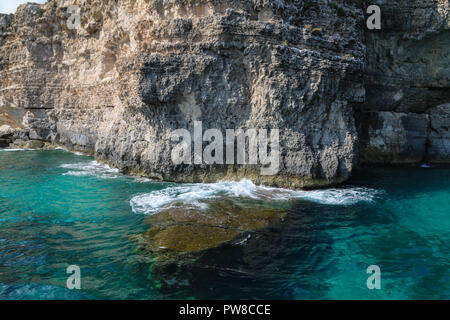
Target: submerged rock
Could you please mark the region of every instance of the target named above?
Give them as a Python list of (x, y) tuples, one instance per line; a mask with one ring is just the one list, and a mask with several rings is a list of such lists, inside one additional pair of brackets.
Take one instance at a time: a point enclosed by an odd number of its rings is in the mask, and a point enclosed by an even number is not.
[(155, 253), (166, 253), (177, 256), (185, 254), (201, 252), (221, 245), (235, 239), (240, 235), (267, 227), (274, 221), (282, 220), (286, 214), (285, 209), (266, 207), (262, 205), (245, 206), (229, 199), (206, 201), (207, 209), (203, 210), (199, 208), (170, 208), (149, 217), (145, 220), (150, 226), (149, 230), (144, 234), (146, 248)]
[(258, 238), (247, 252), (253, 257), (253, 248), (261, 248), (271, 246), (264, 242), (265, 237), (261, 238), (257, 235), (268, 233), (278, 238), (278, 233), (268, 232), (267, 229), (282, 225), (288, 212), (286, 208), (248, 200), (222, 198), (202, 202), (202, 208), (187, 208), (180, 204), (176, 207), (166, 209), (147, 218), (146, 222), (150, 225), (148, 231), (134, 238), (143, 257), (151, 261), (149, 271), (151, 284), (161, 290), (176, 287), (180, 288), (189, 286), (191, 279), (190, 273), (204, 265), (203, 261), (211, 255), (214, 257), (221, 256), (232, 248), (244, 248), (254, 237)]

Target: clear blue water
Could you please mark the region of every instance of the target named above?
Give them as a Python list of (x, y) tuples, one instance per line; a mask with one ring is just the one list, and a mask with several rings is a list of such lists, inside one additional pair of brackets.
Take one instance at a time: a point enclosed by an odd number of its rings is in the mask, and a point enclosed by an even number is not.
[[(421, 168), (421, 167), (370, 169), (357, 173), (347, 184), (339, 188), (297, 193), (258, 188), (245, 181), (239, 183), (204, 185), (179, 185), (149, 181), (121, 175), (107, 167), (96, 164), (91, 158), (62, 151), (0, 151), (0, 299), (227, 299), (450, 299), (450, 168)], [(159, 209), (177, 202), (187, 206), (199, 205), (203, 199), (220, 197), (249, 198), (256, 202), (263, 201), (289, 209), (286, 218), (266, 229), (254, 232), (245, 243), (232, 243), (206, 252), (193, 263), (180, 263), (162, 268), (155, 274), (153, 257), (142, 253), (132, 237), (147, 230), (146, 214), (157, 214)], [(66, 267), (73, 264), (80, 266), (82, 274), (82, 290), (66, 289)], [(370, 264), (381, 267), (381, 290), (368, 290), (366, 269)], [(157, 277), (165, 286), (156, 286), (153, 277)]]

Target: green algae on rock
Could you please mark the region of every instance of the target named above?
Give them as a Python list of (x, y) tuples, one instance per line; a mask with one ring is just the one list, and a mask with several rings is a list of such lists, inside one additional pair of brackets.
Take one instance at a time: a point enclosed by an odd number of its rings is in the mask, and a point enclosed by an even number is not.
[(208, 205), (208, 211), (204, 211), (199, 208), (169, 208), (157, 214), (148, 217), (147, 222), (150, 226), (149, 230), (143, 235), (147, 248), (156, 254), (165, 252), (172, 253), (176, 255), (190, 253), (198, 253), (221, 245), (235, 239), (240, 235), (246, 232), (258, 230), (269, 226), (272, 221), (282, 220), (286, 214), (286, 210), (282, 208), (273, 208), (265, 206), (262, 204), (256, 206), (250, 207), (229, 199), (207, 201), (203, 204)]

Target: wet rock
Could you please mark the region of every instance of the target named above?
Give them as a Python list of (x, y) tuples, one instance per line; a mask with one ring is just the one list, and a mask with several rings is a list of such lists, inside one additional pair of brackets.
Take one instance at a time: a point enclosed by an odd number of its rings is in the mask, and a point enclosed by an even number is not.
[(265, 207), (261, 205), (254, 207), (247, 207), (241, 204), (237, 204), (232, 200), (205, 201), (204, 205), (208, 205), (208, 209), (203, 210), (198, 208), (183, 208), (183, 207), (168, 209), (154, 215), (148, 217), (146, 221), (150, 226), (148, 232), (144, 235), (147, 248), (156, 253), (167, 253), (175, 255), (200, 252), (217, 247), (232, 240), (245, 233), (261, 229), (267, 227), (273, 222), (283, 219), (286, 213), (284, 209)]
[(244, 245), (255, 233), (262, 232), (268, 228), (282, 223), (286, 217), (287, 211), (285, 207), (275, 207), (259, 202), (223, 198), (202, 202), (202, 208), (187, 207), (181, 203), (148, 217), (146, 221), (149, 225), (148, 232), (133, 237), (143, 258), (152, 262), (149, 270), (152, 284), (159, 289), (168, 287), (185, 286), (189, 281), (184, 272), (198, 267), (204, 257), (209, 254), (225, 248)]
[[(146, 221), (149, 225), (149, 230), (144, 234), (134, 237), (141, 252), (141, 256), (152, 261), (149, 271), (151, 284), (162, 291), (168, 288), (184, 288), (190, 285), (191, 273), (207, 275), (201, 271), (203, 265), (212, 263), (220, 265), (220, 259), (207, 257), (220, 255), (227, 261), (226, 252), (233, 248), (246, 248), (249, 241), (256, 237), (251, 248), (258, 248), (264, 251), (269, 245), (265, 243), (264, 237), (260, 238), (260, 234), (270, 234), (278, 237), (279, 233), (268, 232), (268, 229), (283, 225), (287, 212), (286, 207), (275, 207), (261, 202), (224, 198), (202, 202), (203, 209), (197, 208), (187, 208), (181, 204), (179, 204), (148, 217)], [(258, 260), (259, 255), (249, 249), (248, 256), (248, 264)], [(216, 268), (223, 268), (225, 264)], [(276, 250), (270, 252), (276, 254)]]
[[(245, 232), (234, 240), (229, 241), (218, 247), (209, 249), (205, 251), (189, 254), (167, 256), (160, 252), (160, 256), (156, 259), (149, 269), (151, 283), (161, 291), (170, 294), (176, 292), (181, 296), (194, 296), (199, 299), (208, 299), (215, 289), (220, 287), (222, 293), (228, 286), (227, 279), (235, 279), (245, 287), (244, 283), (249, 283), (253, 288), (256, 283), (260, 287), (262, 297), (267, 297), (267, 283), (271, 283), (274, 273), (282, 273), (289, 277), (297, 271), (295, 266), (289, 267), (287, 261), (308, 259), (311, 254), (311, 245), (315, 243), (328, 243), (329, 236), (315, 223), (325, 217), (317, 215), (317, 210), (321, 211), (332, 219), (336, 218), (335, 210), (331, 208), (325, 209), (322, 205), (313, 203), (309, 201), (295, 201), (302, 214), (289, 214), (280, 219), (272, 220), (268, 227), (249, 232)], [(321, 250), (332, 251), (331, 246), (324, 246)], [(248, 298), (243, 290), (241, 299)], [(292, 202), (288, 207), (292, 207)]]

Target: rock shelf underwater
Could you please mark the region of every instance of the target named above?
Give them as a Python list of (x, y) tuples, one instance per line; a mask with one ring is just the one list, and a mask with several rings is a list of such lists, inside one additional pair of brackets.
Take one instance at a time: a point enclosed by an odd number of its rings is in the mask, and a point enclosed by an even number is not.
[[(0, 291), (1, 299), (213, 299), (432, 299), (449, 298), (448, 276), (449, 252), (448, 215), (449, 169), (444, 167), (411, 167), (371, 168), (356, 173), (348, 183), (339, 187), (307, 191), (297, 191), (257, 186), (248, 181), (205, 184), (183, 184), (165, 183), (120, 174), (117, 170), (95, 162), (92, 157), (72, 154), (62, 150), (26, 151), (0, 150)], [(66, 267), (75, 264), (82, 269), (82, 290), (66, 289)], [(366, 267), (375, 264), (382, 269), (382, 290), (368, 290)], [(205, 229), (222, 227), (223, 232), (213, 233)], [(201, 230), (201, 237), (196, 237), (196, 230)]]

